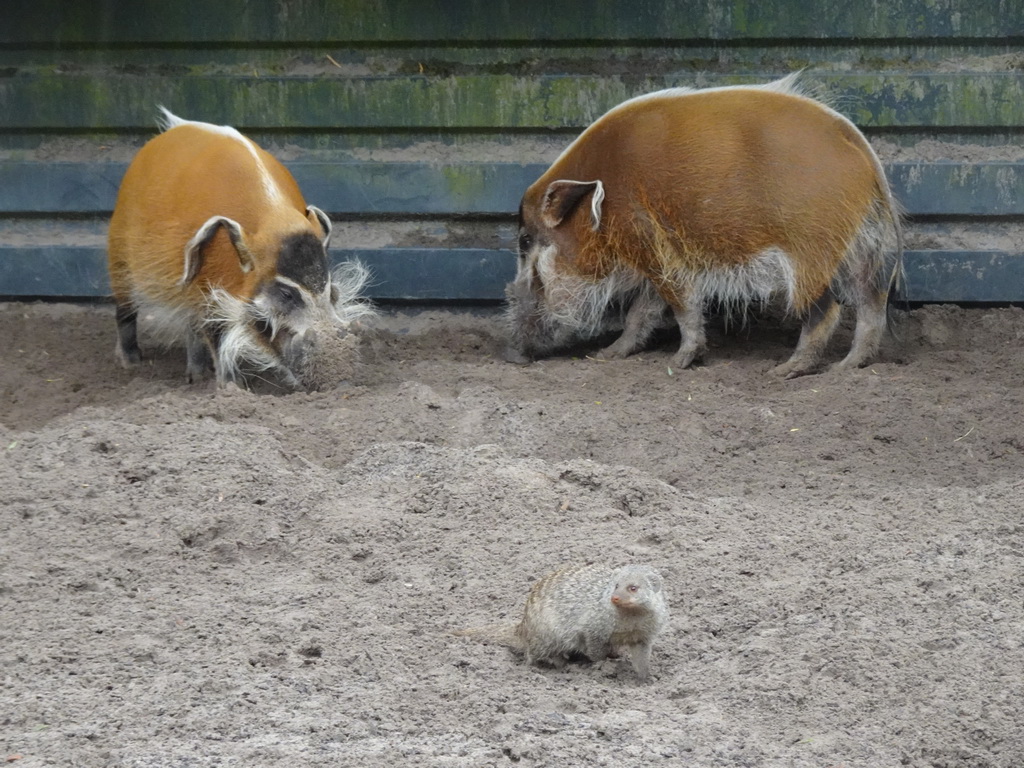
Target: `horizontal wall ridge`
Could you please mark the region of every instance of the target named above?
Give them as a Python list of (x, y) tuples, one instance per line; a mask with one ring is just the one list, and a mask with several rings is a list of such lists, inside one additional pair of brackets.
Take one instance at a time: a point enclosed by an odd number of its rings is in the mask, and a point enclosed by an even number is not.
[(290, 0), (285, 9), (276, 0), (222, 0), (202, 5), (141, 0), (131, 3), (63, 3), (55, 0), (27, 4), (0, 29), (0, 42), (63, 45), (104, 41), (148, 43), (187, 42), (297, 42), (326, 39), (348, 42), (403, 42), (425, 40), (495, 41), (500, 40), (583, 40), (704, 39), (793, 38), (798, 39), (888, 37), (999, 37), (1024, 35), (1024, 22), (1012, 12), (1018, 6), (1011, 0), (979, 0), (969, 4), (917, 0), (891, 0), (885, 3), (853, 3), (842, 0), (821, 0), (810, 13), (804, 0), (751, 0), (723, 3), (682, 0), (634, 0), (626, 4), (586, 0), (573, 4), (571, 14), (561, 5), (549, 3), (516, 3), (449, 0), (440, 6), (415, 0)]

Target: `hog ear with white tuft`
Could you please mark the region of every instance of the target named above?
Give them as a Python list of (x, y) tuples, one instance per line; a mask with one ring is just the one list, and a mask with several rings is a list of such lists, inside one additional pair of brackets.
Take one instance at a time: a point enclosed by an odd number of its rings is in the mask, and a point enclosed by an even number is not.
[(600, 180), (586, 182), (569, 180), (556, 180), (548, 186), (543, 199), (540, 212), (542, 223), (551, 228), (558, 227), (576, 207), (585, 195), (593, 191), (591, 206), (592, 229), (596, 232), (601, 222), (601, 205), (605, 196), (603, 184)]
[(202, 248), (210, 242), (221, 225), (225, 228), (237, 253), (242, 271), (247, 273), (254, 267), (254, 257), (245, 242), (242, 228), (237, 222), (229, 218), (221, 216), (213, 216), (201, 225), (195, 234), (186, 244), (184, 251), (184, 269), (179, 284), (186, 285), (193, 281), (197, 276), (202, 266)]
[(320, 228), (324, 234), (322, 241), (325, 251), (328, 249), (331, 237), (332, 229), (332, 224), (330, 218), (320, 209), (315, 206), (308, 205), (306, 209), (307, 218), (312, 222), (318, 223)]

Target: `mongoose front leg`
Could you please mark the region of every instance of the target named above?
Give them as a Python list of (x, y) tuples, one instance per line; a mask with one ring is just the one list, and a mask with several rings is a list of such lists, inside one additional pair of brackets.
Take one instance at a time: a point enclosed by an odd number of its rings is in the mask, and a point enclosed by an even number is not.
[(628, 646), (622, 649), (628, 657), (639, 679), (646, 682), (649, 678), (650, 672), (651, 644), (638, 644)]

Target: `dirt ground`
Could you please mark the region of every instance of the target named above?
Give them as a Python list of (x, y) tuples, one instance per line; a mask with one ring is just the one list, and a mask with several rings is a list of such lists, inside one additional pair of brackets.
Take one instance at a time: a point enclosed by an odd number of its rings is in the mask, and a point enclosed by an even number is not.
[[(110, 306), (0, 304), (0, 670), (0, 757), (17, 766), (652, 766), (1019, 766), (1024, 764), (1024, 310), (927, 307), (905, 315), (876, 365), (782, 382), (767, 371), (791, 352), (797, 329), (764, 321), (727, 334), (712, 323), (710, 353), (702, 367), (670, 373), (671, 338), (626, 362), (598, 362), (580, 352), (520, 368), (501, 361), (502, 325), (493, 312), (391, 312), (365, 337), (365, 364), (355, 381), (311, 395), (185, 385), (182, 350), (157, 351), (140, 370), (124, 372), (113, 364), (114, 326)], [(451, 636), (449, 630), (515, 618), (533, 578), (577, 560), (654, 565), (665, 577), (673, 620), (654, 646), (653, 681), (639, 685), (625, 661), (572, 664), (561, 670), (527, 667), (507, 649)]]

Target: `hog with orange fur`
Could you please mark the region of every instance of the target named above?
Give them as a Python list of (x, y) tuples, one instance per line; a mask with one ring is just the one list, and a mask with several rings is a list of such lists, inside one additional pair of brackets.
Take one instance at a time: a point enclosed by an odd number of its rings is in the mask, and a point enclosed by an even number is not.
[(803, 322), (796, 352), (776, 370), (787, 378), (816, 371), (845, 304), (856, 308), (856, 326), (851, 350), (837, 367), (863, 366), (874, 358), (886, 329), (889, 294), (902, 272), (901, 218), (879, 160), (861, 132), (847, 118), (801, 92), (793, 75), (769, 84), (704, 89), (674, 88), (634, 98), (610, 110), (579, 136), (524, 195), (519, 212), (519, 260), (516, 278), (507, 288), (512, 341), (508, 359), (521, 363), (550, 354), (574, 339), (591, 337), (606, 329), (611, 308), (626, 307), (621, 336), (600, 354), (608, 359), (625, 357), (641, 349), (669, 311), (683, 335), (671, 364), (684, 369), (705, 352), (704, 311), (711, 299), (738, 313), (777, 297)]
[(289, 388), (310, 388), (303, 374), (328, 335), (345, 334), (351, 323), (370, 311), (356, 298), (368, 275), (359, 264), (344, 265), (332, 274), (328, 269), (327, 250), (332, 228), (329, 217), (317, 207), (307, 205), (292, 175), (272, 156), (234, 128), (184, 120), (163, 109), (163, 132), (145, 144), (132, 161), (120, 187), (108, 234), (108, 264), (118, 332), (115, 356), (126, 367), (142, 361), (137, 335), (138, 317), (144, 315), (162, 341), (185, 341), (188, 381), (196, 381), (212, 371), (221, 385), (251, 373), (272, 372)]

